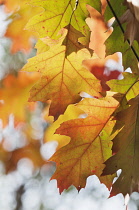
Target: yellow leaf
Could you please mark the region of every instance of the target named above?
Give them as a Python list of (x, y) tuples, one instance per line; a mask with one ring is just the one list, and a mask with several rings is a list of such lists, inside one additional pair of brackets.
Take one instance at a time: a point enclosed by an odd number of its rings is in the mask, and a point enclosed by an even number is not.
[[(27, 71), (31, 72), (36, 71), (41, 72), (42, 76), (40, 81), (31, 89), (30, 101), (39, 101), (46, 102), (47, 100), (51, 100), (50, 115), (54, 115), (56, 119), (60, 114), (63, 114), (69, 104), (77, 103), (81, 98), (79, 94), (83, 91), (89, 94), (97, 97), (101, 97), (100, 93), (102, 88), (99, 81), (86, 69), (82, 67), (82, 63), (83, 59), (87, 59), (91, 57), (89, 51), (86, 49), (79, 50), (77, 53), (73, 53), (67, 56), (67, 46), (60, 46), (65, 36), (66, 28), (62, 36), (59, 40), (57, 44), (52, 46), (47, 52), (41, 53), (33, 58), (29, 59), (29, 62), (23, 67), (22, 71)], [(48, 42), (49, 45), (49, 39)]]
[(59, 118), (48, 127), (45, 134), (45, 138), (44, 136), (46, 142), (54, 140), (58, 142), (58, 148), (60, 148), (65, 145), (69, 143), (70, 138), (68, 136), (64, 136), (57, 134), (55, 134), (56, 129), (64, 122), (68, 120), (75, 119), (79, 117), (79, 115), (83, 114), (84, 112), (79, 109), (73, 105), (69, 105), (66, 110), (64, 114), (59, 116)]

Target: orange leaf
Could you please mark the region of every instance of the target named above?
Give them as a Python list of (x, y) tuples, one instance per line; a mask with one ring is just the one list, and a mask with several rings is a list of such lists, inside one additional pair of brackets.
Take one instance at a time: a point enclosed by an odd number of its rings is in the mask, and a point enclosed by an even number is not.
[(6, 171), (9, 172), (15, 170), (17, 166), (18, 161), (22, 159), (23, 158), (28, 158), (32, 161), (35, 168), (36, 168), (40, 167), (46, 163), (46, 162), (42, 157), (40, 153), (40, 145), (38, 141), (34, 140), (35, 141), (31, 143), (24, 147), (17, 149), (12, 152), (11, 151), (10, 161), (8, 158), (6, 163), (5, 161), (6, 168)]
[(87, 4), (87, 8), (90, 14), (91, 18), (87, 18), (86, 21), (91, 31), (90, 42), (89, 47), (94, 50), (94, 51), (98, 56), (102, 58), (105, 57), (105, 47), (104, 43), (106, 39), (110, 36), (111, 32), (108, 28), (105, 23), (102, 15), (96, 10), (92, 7), (88, 5)]
[(31, 50), (32, 45), (31, 38), (34, 37), (36, 38), (38, 34), (30, 31), (24, 30), (25, 26), (30, 18), (35, 15), (41, 12), (41, 8), (35, 8), (27, 5), (25, 0), (21, 3), (17, 2), (19, 3), (16, 5), (15, 5), (18, 9), (18, 11), (14, 11), (16, 12), (11, 15), (12, 22), (9, 25), (5, 34), (6, 37), (11, 38), (13, 42), (12, 41), (11, 52), (14, 53), (18, 51), (21, 50), (28, 52)]
[(0, 99), (4, 101), (3, 105), (2, 103), (1, 106), (0, 113), (0, 117), (3, 121), (4, 125), (7, 124), (9, 115), (13, 113), (14, 114), (16, 123), (20, 121), (25, 121), (26, 117), (26, 110), (27, 106), (28, 108), (32, 105), (28, 102), (27, 102), (29, 95), (29, 90), (34, 83), (39, 77), (37, 73), (33, 74), (29, 74), (21, 72), (20, 72), (18, 76), (16, 77), (13, 75), (8, 75), (3, 81), (3, 85), (1, 89), (0, 90)]
[[(84, 119), (78, 119), (72, 120), (65, 122), (58, 128), (56, 133), (63, 135), (71, 136), (71, 140), (69, 144), (60, 149), (52, 156), (51, 161), (55, 161), (57, 165), (57, 169), (51, 179), (57, 179), (59, 189), (61, 193), (65, 189), (67, 189), (70, 185), (74, 185), (78, 190), (85, 187), (87, 177), (94, 174), (100, 178), (101, 182), (105, 183), (108, 188), (110, 188), (112, 183), (112, 176), (100, 177), (100, 176), (104, 167), (103, 162), (111, 156), (111, 145), (109, 136), (113, 128), (114, 122), (110, 121), (112, 113), (113, 113), (119, 104), (116, 100), (111, 97), (107, 97), (102, 100), (94, 99), (85, 99), (78, 104), (77, 106), (87, 113), (88, 117)], [(103, 137), (107, 137), (106, 139)]]

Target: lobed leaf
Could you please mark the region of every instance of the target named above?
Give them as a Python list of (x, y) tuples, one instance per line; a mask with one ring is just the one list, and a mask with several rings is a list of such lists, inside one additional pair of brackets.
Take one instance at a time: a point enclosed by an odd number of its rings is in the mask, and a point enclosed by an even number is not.
[(112, 80), (107, 82), (108, 86), (111, 88), (111, 91), (116, 92), (123, 94), (123, 97), (127, 97), (126, 98), (128, 102), (129, 100), (136, 97), (139, 93), (139, 76), (137, 74), (133, 74), (125, 72), (123, 74), (124, 78), (121, 80)]
[(88, 118), (80, 119), (70, 120), (61, 124), (60, 128), (57, 129), (56, 133), (63, 135), (70, 136), (71, 140), (69, 144), (60, 149), (54, 154), (50, 160), (56, 162), (57, 166), (56, 171), (52, 177), (52, 179), (57, 179), (60, 194), (64, 189), (68, 189), (69, 185), (73, 185), (79, 190), (85, 186), (87, 177), (94, 174), (98, 176), (101, 182), (105, 183), (108, 188), (110, 189), (112, 182), (113, 176), (100, 177), (101, 174), (104, 167), (103, 162), (111, 156), (111, 149), (110, 136), (114, 123), (111, 119), (111, 116), (119, 104), (116, 100), (111, 97), (108, 97), (100, 100), (98, 99), (85, 99), (78, 104), (77, 106), (88, 114)]
[[(73, 26), (69, 24), (69, 25), (65, 27), (68, 31), (67, 35), (62, 44), (66, 46), (67, 47), (66, 56), (70, 55), (73, 52), (77, 52), (85, 47), (81, 42), (83, 41), (81, 40), (80, 42), (79, 39), (84, 37), (82, 33), (79, 31), (78, 31), (73, 27), (71, 27)], [(87, 46), (86, 48), (92, 53), (93, 51)]]
[(123, 128), (114, 139), (113, 142), (113, 152), (117, 154), (114, 155), (109, 159), (105, 162), (106, 166), (103, 172), (103, 175), (107, 175), (115, 173), (118, 169), (122, 169), (122, 171), (120, 175), (112, 187), (111, 196), (113, 196), (119, 193), (121, 193), (124, 195), (128, 194), (130, 195), (133, 191), (139, 192), (139, 170), (138, 166), (139, 158), (139, 143), (138, 139), (139, 135), (139, 95), (135, 98), (130, 100), (129, 104), (132, 105), (127, 109), (118, 113), (117, 118), (125, 124)]
[[(135, 74), (136, 73), (138, 72), (138, 60), (131, 49), (131, 48), (127, 42), (128, 41), (124, 42), (124, 37), (123, 33), (122, 33), (120, 28), (118, 26), (116, 27), (115, 27), (113, 32), (110, 36), (105, 43), (106, 47), (106, 55), (110, 55), (116, 52), (121, 52), (122, 54), (123, 59), (123, 63), (124, 69), (127, 69), (129, 66)], [(135, 42), (133, 45), (136, 52), (138, 52), (138, 44)]]
[(57, 35), (59, 30), (70, 24), (77, 30), (81, 32), (83, 35), (88, 36), (87, 34), (89, 33), (88, 28), (85, 22), (85, 18), (88, 16), (88, 12), (86, 8), (86, 4), (88, 4), (94, 7), (99, 10), (101, 5), (100, 1), (96, 0), (93, 1), (89, 0), (82, 1), (78, 1), (77, 6), (76, 5), (76, 1), (74, 0), (66, 0), (60, 1), (52, 0), (48, 3), (49, 2), (44, 0), (40, 1), (36, 0), (30, 0), (29, 4), (40, 7), (44, 8), (44, 12), (30, 19), (26, 27), (28, 29), (33, 31), (37, 31), (39, 33), (40, 37), (44, 37), (48, 36), (54, 39), (57, 39), (58, 37)]
[[(110, 89), (106, 83), (108, 81), (114, 79), (118, 79), (119, 76), (121, 76), (122, 70), (122, 65), (119, 61), (119, 58), (117, 54), (113, 54), (115, 55), (108, 56), (104, 59), (95, 58), (93, 59), (88, 59), (83, 61), (83, 65), (98, 79), (101, 81), (101, 86), (102, 84), (103, 91), (107, 91), (110, 90)], [(112, 90), (112, 91), (117, 92), (119, 91)], [(116, 80), (118, 81), (120, 80)]]
[(86, 58), (90, 58), (90, 54), (87, 49), (83, 49), (77, 52), (78, 53), (73, 53), (67, 56), (67, 50), (66, 46), (60, 46), (65, 36), (63, 34), (63, 38), (59, 39), (59, 43), (55, 45), (51, 46), (51, 48), (46, 52), (39, 54), (33, 58), (29, 59), (29, 63), (24, 66), (23, 71), (36, 71), (41, 72), (42, 76), (40, 81), (31, 89), (30, 101), (40, 101), (45, 102), (48, 100), (52, 101), (50, 108), (50, 115), (54, 115), (56, 119), (60, 114), (63, 114), (69, 104), (78, 103), (81, 98), (78, 94), (83, 91), (89, 94), (97, 97), (101, 97), (101, 87), (100, 83), (89, 71), (82, 67), (82, 60)]
[(69, 105), (63, 115), (60, 115), (59, 118), (48, 127), (45, 133), (44, 140), (44, 141), (48, 142), (49, 141), (57, 141), (58, 143), (58, 149), (64, 146), (69, 143), (69, 139), (71, 139), (67, 136), (60, 135), (55, 133), (56, 129), (64, 122), (69, 120), (78, 118), (81, 115), (85, 113), (77, 107), (73, 105)]
[[(117, 22), (116, 21), (113, 32), (108, 39), (107, 39), (105, 43), (106, 45), (106, 55), (108, 55), (112, 54), (116, 52), (121, 52), (123, 56), (123, 63), (124, 69), (127, 69), (129, 67), (131, 68), (133, 72), (138, 72), (138, 58), (139, 56), (137, 52), (138, 52), (138, 46), (137, 42), (135, 42), (133, 43), (133, 47), (137, 54), (137, 56), (136, 57), (128, 42), (124, 40), (124, 35), (122, 31)], [(123, 2), (122, 0), (114, 1), (116, 0), (111, 0), (110, 3), (118, 19), (120, 19), (120, 18), (126, 10), (126, 8), (123, 4)], [(109, 7), (105, 12), (105, 18), (107, 19), (113, 17), (112, 11), (111, 11)], [(124, 26), (123, 28), (125, 28)]]
[(103, 58), (105, 57), (105, 53), (106, 47), (104, 43), (105, 43), (106, 39), (110, 36), (111, 32), (111, 30), (108, 30), (108, 27), (104, 21), (104, 18), (102, 14), (100, 13), (95, 9), (89, 5), (87, 5), (87, 8), (90, 14), (90, 18), (89, 16), (86, 20), (86, 22), (89, 27), (91, 31), (89, 47), (94, 50), (94, 52), (99, 56), (97, 57)]

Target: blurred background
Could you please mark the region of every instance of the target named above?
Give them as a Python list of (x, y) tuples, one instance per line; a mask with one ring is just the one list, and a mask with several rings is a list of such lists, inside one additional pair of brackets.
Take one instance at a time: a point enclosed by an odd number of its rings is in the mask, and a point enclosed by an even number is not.
[[(108, 198), (110, 193), (106, 187), (102, 184), (101, 184), (96, 176), (90, 176), (87, 180), (87, 184), (85, 189), (81, 189), (79, 193), (72, 185), (68, 190), (65, 190), (60, 196), (57, 186), (56, 180), (49, 180), (55, 170), (55, 164), (51, 162), (48, 162), (48, 160), (56, 150), (58, 142), (54, 134), (50, 134), (49, 129), (53, 121), (52, 117), (48, 117), (48, 112), (49, 104), (43, 104), (39, 102), (28, 102), (29, 94), (29, 90), (38, 78), (38, 74), (19, 73), (19, 71), (29, 58), (36, 54), (35, 43), (35, 36), (37, 35), (31, 36), (26, 31), (24, 35), (18, 31), (23, 29), (26, 23), (25, 17), (22, 16), (22, 11), (14, 12), (15, 7), (14, 3), (10, 6), (6, 4), (0, 6), (0, 210), (84, 210), (124, 210), (127, 208), (126, 204), (128, 203), (128, 210), (139, 210), (139, 193), (133, 193), (130, 198), (126, 197), (126, 199), (120, 194), (112, 198)], [(11, 29), (14, 25), (15, 30)], [(1, 5), (4, 1), (0, 1)], [(27, 40), (23, 40), (25, 36)], [(51, 135), (51, 142), (49, 140)]]

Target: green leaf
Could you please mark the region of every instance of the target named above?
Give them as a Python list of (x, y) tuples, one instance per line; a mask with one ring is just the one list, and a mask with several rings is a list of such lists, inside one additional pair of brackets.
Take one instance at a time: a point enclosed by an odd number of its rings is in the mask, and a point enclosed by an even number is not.
[[(131, 68), (133, 72), (138, 72), (138, 61), (127, 41), (124, 41), (124, 35), (121, 30), (117, 25), (114, 29), (113, 33), (110, 36), (106, 41), (105, 43), (106, 45), (106, 55), (110, 55), (116, 52), (121, 52), (122, 54), (123, 63), (124, 69), (127, 69), (129, 67)], [(136, 52), (138, 52), (139, 50), (139, 48), (137, 42), (134, 42), (133, 46)]]
[[(123, 0), (119, 0), (115, 1), (116, 0), (110, 0), (110, 3), (114, 11), (117, 15), (118, 17), (123, 16), (121, 15), (125, 12), (126, 8), (123, 3)], [(105, 12), (104, 17), (106, 21), (110, 20), (113, 16), (113, 14), (109, 6), (107, 5)]]
[(133, 98), (137, 96), (139, 93), (139, 76), (137, 74), (133, 74), (125, 72), (123, 73), (124, 79), (120, 80), (111, 80), (107, 82), (108, 85), (111, 89), (111, 91), (116, 92), (123, 94), (123, 97), (126, 97), (127, 101), (128, 101)]
[[(123, 57), (123, 63), (124, 69), (127, 69), (129, 67), (131, 68), (133, 72), (138, 72), (138, 60), (137, 58), (133, 52), (128, 42), (124, 40), (124, 35), (121, 29), (116, 20), (115, 21), (116, 23), (114, 27), (114, 30), (110, 36), (106, 41), (105, 43), (106, 45), (106, 55), (110, 55), (116, 52), (121, 52)], [(116, 0), (111, 0), (110, 3), (115, 13), (118, 18), (119, 19), (123, 14), (126, 10), (127, 8), (123, 5), (123, 1), (122, 0), (114, 1)], [(105, 12), (105, 19), (107, 20), (114, 16), (110, 8), (108, 6)], [(138, 54), (137, 52), (139, 51), (139, 47), (136, 41), (134, 41), (133, 46), (133, 47), (137, 54)], [(122, 26), (124, 30), (125, 30), (125, 26)]]

